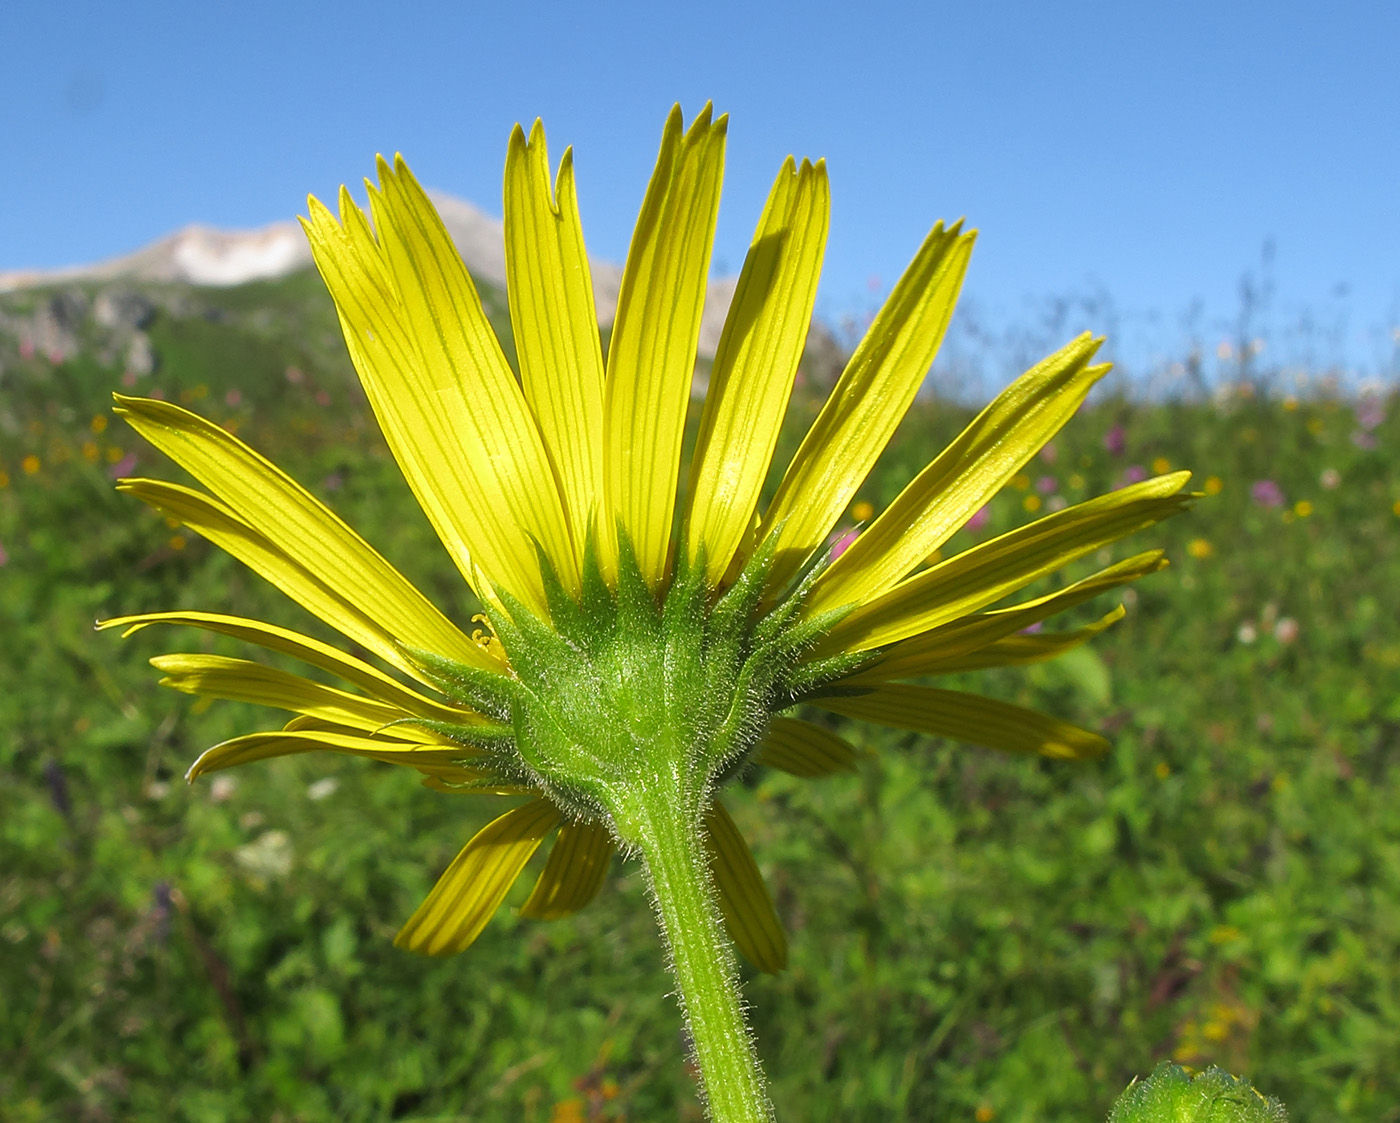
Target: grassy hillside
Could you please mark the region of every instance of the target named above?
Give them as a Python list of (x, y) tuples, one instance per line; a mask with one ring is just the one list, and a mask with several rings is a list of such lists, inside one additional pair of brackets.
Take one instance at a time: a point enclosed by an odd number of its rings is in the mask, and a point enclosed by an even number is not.
[[(1038, 668), (967, 675), (963, 684), (1110, 732), (1116, 751), (1088, 766), (1021, 760), (912, 735), (843, 727), (866, 752), (858, 774), (813, 784), (757, 770), (731, 802), (791, 934), (790, 970), (746, 982), (781, 1116), (794, 1120), (1100, 1120), (1122, 1085), (1163, 1056), (1247, 1073), (1302, 1120), (1400, 1120), (1400, 625), (1400, 425), (1323, 394), (1298, 402), (1235, 397), (1222, 404), (1092, 403), (1027, 474), (994, 501), (984, 536), (1024, 521), (1032, 508), (1103, 492), (1144, 468), (1191, 467), (1208, 496), (1190, 514), (1120, 547), (1118, 556), (1163, 543), (1174, 565), (1127, 594), (1128, 617), (1089, 649)], [(7, 1120), (527, 1120), (700, 1118), (652, 919), (636, 866), (615, 864), (601, 898), (576, 918), (539, 924), (503, 910), (468, 954), (439, 963), (393, 950), (391, 936), (492, 806), (426, 791), (399, 769), (325, 757), (282, 759), (185, 786), (180, 776), (202, 747), (280, 717), (232, 702), (209, 705), (158, 688), (146, 657), (176, 650), (248, 651), (198, 634), (151, 629), (125, 641), (91, 631), (97, 617), (179, 606), (252, 615), (334, 638), (239, 564), (112, 490), (113, 474), (181, 476), (109, 415), (111, 389), (161, 393), (227, 424), (317, 492), (460, 622), (475, 609), (396, 471), (345, 360), (331, 306), (313, 275), (228, 290), (145, 289), (142, 323), (101, 327), (89, 289), (56, 336), (49, 292), (0, 299), (0, 1004), (0, 1118)], [(919, 402), (859, 498), (879, 509), (967, 418), (960, 410)], [(122, 369), (132, 334), (148, 339), (158, 362), (148, 375)], [(781, 461), (819, 403), (796, 402)], [(42, 320), (60, 347), (24, 346)]]

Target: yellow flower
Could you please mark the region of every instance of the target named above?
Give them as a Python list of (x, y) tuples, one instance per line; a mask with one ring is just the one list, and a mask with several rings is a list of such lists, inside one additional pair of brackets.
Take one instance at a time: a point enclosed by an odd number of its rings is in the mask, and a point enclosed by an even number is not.
[(21, 468), (26, 475), (35, 475), (41, 470), (41, 462), (38, 456), (33, 454), (29, 454), (24, 457), (21, 462)]
[(874, 505), (867, 501), (861, 500), (852, 505), (851, 510), (851, 517), (858, 522), (864, 522), (869, 520), (874, 514)]
[(1207, 540), (1203, 538), (1194, 538), (1188, 545), (1188, 552), (1193, 558), (1202, 559), (1210, 557), (1214, 552), (1212, 544)]
[(1212, 496), (1220, 493), (1223, 489), (1223, 482), (1220, 477), (1212, 475), (1206, 478), (1202, 489), (1207, 496)]
[(1161, 475), (1170, 471), (1171, 465), (1169, 460), (1165, 457), (1159, 456), (1153, 460), (1151, 467), (1154, 473)]
[[(663, 795), (703, 824), (720, 909), (741, 952), (766, 971), (785, 965), (786, 939), (753, 857), (716, 793), (751, 761), (810, 778), (854, 768), (855, 749), (825, 727), (790, 712), (799, 701), (830, 712), (1019, 753), (1076, 760), (1105, 752), (1103, 737), (1007, 703), (902, 680), (1048, 658), (1088, 640), (1123, 615), (1121, 607), (1074, 631), (1023, 634), (1028, 626), (1163, 567), (1162, 551), (1150, 549), (1050, 593), (993, 609), (1038, 580), (1184, 508), (1185, 471), (1149, 480), (1076, 505), (924, 567), (964, 523), (1006, 485), (1027, 486), (1022, 467), (1070, 419), (1107, 366), (1091, 362), (1100, 341), (1084, 334), (1029, 370), (988, 407), (835, 559), (826, 542), (912, 402), (944, 336), (972, 249), (974, 234), (936, 224), (861, 342), (766, 506), (760, 502), (815, 300), (830, 208), (825, 165), (784, 163), (760, 218), (716, 353), (691, 463), (680, 461), (722, 173), (726, 126), (706, 109), (687, 131), (676, 108), (669, 118), (625, 266), (608, 354), (603, 358), (569, 151), (552, 179), (542, 126), (511, 134), (504, 177), (507, 289), (521, 376), (513, 375), (446, 229), (402, 158), (380, 163), (367, 214), (342, 190), (338, 217), (313, 198), (304, 225), (371, 407), (416, 498), (483, 609), (483, 626), (469, 636), (308, 491), (227, 431), (172, 403), (118, 396), (116, 412), (208, 489), (137, 478), (118, 485), (240, 559), (370, 655), (367, 660), (279, 626), (206, 611), (155, 612), (105, 622), (132, 631), (157, 622), (201, 627), (296, 657), (345, 681), (345, 690), (252, 661), (199, 653), (153, 659), (173, 689), (275, 706), (296, 714), (284, 727), (240, 736), (205, 751), (189, 777), (255, 760), (325, 749), (415, 767), (431, 789), (524, 798), (470, 839), (396, 940), (429, 955), (459, 952), (476, 938), (541, 843), (556, 837), (523, 913), (547, 918), (574, 912), (599, 890), (618, 839), (652, 859), (649, 831)], [(686, 735), (600, 716), (612, 699), (687, 716)], [(665, 752), (670, 796), (624, 771)], [(706, 674), (660, 675), (672, 656)]]
[(1295, 504), (1294, 509), (1295, 514), (1300, 518), (1307, 518), (1313, 513), (1314, 509), (1313, 504), (1307, 500), (1300, 500)]

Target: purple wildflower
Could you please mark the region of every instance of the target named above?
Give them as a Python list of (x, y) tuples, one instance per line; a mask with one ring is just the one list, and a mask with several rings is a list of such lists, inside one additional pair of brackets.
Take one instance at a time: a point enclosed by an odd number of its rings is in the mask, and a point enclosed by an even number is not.
[(1251, 497), (1257, 505), (1267, 508), (1279, 508), (1285, 505), (1286, 499), (1283, 492), (1276, 482), (1270, 479), (1256, 481), (1251, 488)]
[(858, 536), (858, 530), (850, 529), (839, 535), (831, 546), (830, 557), (833, 561), (840, 556), (851, 546)]

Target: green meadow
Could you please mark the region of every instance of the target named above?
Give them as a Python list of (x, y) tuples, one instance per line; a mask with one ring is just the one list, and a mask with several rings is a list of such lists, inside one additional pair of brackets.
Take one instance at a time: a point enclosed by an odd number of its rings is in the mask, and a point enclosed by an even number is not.
[[(958, 676), (955, 685), (1046, 710), (1111, 736), (1112, 754), (1084, 765), (1029, 759), (831, 719), (863, 751), (857, 772), (814, 782), (756, 768), (728, 801), (762, 868), (790, 938), (790, 968), (774, 977), (743, 969), (756, 1034), (783, 1120), (1102, 1121), (1122, 1087), (1165, 1057), (1246, 1075), (1303, 1121), (1400, 1119), (1400, 422), (1316, 383), (1294, 400), (1259, 390), (1196, 403), (1097, 396), (952, 549), (1149, 472), (1189, 467), (1202, 497), (1188, 514), (1119, 545), (1114, 558), (1164, 545), (1173, 564), (1125, 593), (1126, 617), (1092, 644), (1050, 664)], [(407, 770), (327, 755), (284, 758), (184, 784), (183, 772), (203, 748), (241, 732), (279, 727), (287, 715), (162, 690), (146, 659), (173, 650), (266, 656), (191, 630), (150, 628), (124, 641), (93, 621), (135, 611), (188, 608), (260, 617), (334, 640), (328, 630), (238, 563), (112, 488), (114, 474), (184, 478), (110, 414), (110, 391), (123, 389), (121, 349), (80, 305), (75, 303), (67, 354), (20, 349), (17, 332), (53, 295), (39, 290), (0, 297), (0, 1097), (0, 1121), (466, 1121), (699, 1120), (701, 1115), (652, 915), (637, 866), (617, 861), (598, 900), (571, 919), (540, 923), (514, 915), (533, 882), (529, 873), (470, 951), (440, 962), (394, 950), (391, 939), (465, 840), (501, 808), (497, 800), (430, 792)], [(401, 479), (358, 389), (319, 279), (304, 274), (229, 290), (143, 289), (156, 371), (126, 380), (132, 393), (160, 393), (227, 425), (319, 494), (464, 627), (477, 609)], [(972, 414), (964, 407), (919, 400), (858, 499), (878, 511)], [(783, 464), (821, 402), (813, 384), (799, 389), (777, 459)], [(1104, 600), (1066, 623), (1087, 623), (1118, 603)], [(485, 293), (496, 322), (507, 331), (500, 294)]]

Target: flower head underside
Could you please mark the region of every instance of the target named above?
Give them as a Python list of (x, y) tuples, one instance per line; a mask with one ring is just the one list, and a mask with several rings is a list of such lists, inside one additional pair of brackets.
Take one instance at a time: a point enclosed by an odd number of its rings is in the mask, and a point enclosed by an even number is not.
[(204, 487), (133, 478), (118, 484), (240, 559), (367, 653), (367, 659), (273, 624), (210, 612), (156, 612), (106, 621), (104, 627), (176, 623), (219, 632), (304, 661), (343, 680), (343, 689), (245, 659), (179, 653), (154, 659), (166, 685), (191, 693), (256, 702), (294, 713), (285, 727), (239, 736), (204, 752), (189, 777), (251, 761), (324, 749), (410, 766), (438, 791), (515, 797), (511, 808), (473, 836), (398, 936), (400, 945), (433, 955), (460, 951), (477, 936), (542, 843), (554, 839), (523, 912), (543, 918), (570, 914), (597, 893), (613, 853), (641, 845), (657, 790), (683, 809), (709, 850), (719, 908), (741, 952), (766, 971), (785, 964), (786, 940), (754, 860), (721, 801), (725, 784), (756, 764), (811, 778), (853, 768), (856, 754), (812, 709), (1019, 753), (1078, 760), (1105, 752), (1105, 740), (1050, 716), (923, 681), (935, 675), (1047, 659), (1089, 639), (1122, 616), (1119, 607), (1085, 628), (1029, 634), (1028, 627), (1165, 566), (1161, 550), (1142, 552), (1046, 593), (1015, 600), (1028, 587), (1185, 507), (1187, 472), (1159, 476), (1086, 501), (937, 561), (938, 553), (1073, 415), (1107, 367), (1093, 362), (1099, 340), (1082, 335), (1026, 372), (987, 408), (837, 555), (829, 537), (905, 414), (940, 348), (975, 240), (960, 224), (934, 226), (860, 343), (767, 502), (763, 493), (811, 319), (829, 219), (826, 166), (789, 159), (779, 171), (755, 231), (716, 352), (690, 463), (681, 458), (723, 169), (726, 121), (705, 111), (685, 130), (678, 107), (670, 114), (627, 258), (606, 355), (601, 342), (569, 151), (552, 177), (542, 126), (510, 136), (503, 192), (507, 287), (519, 374), (508, 363), (448, 232), (402, 158), (380, 162), (366, 212), (343, 190), (336, 215), (313, 198), (304, 225), (366, 395), (405, 478), (486, 618), (473, 635), (459, 627), (319, 500), (234, 436), (175, 404), (118, 396), (118, 413)]

